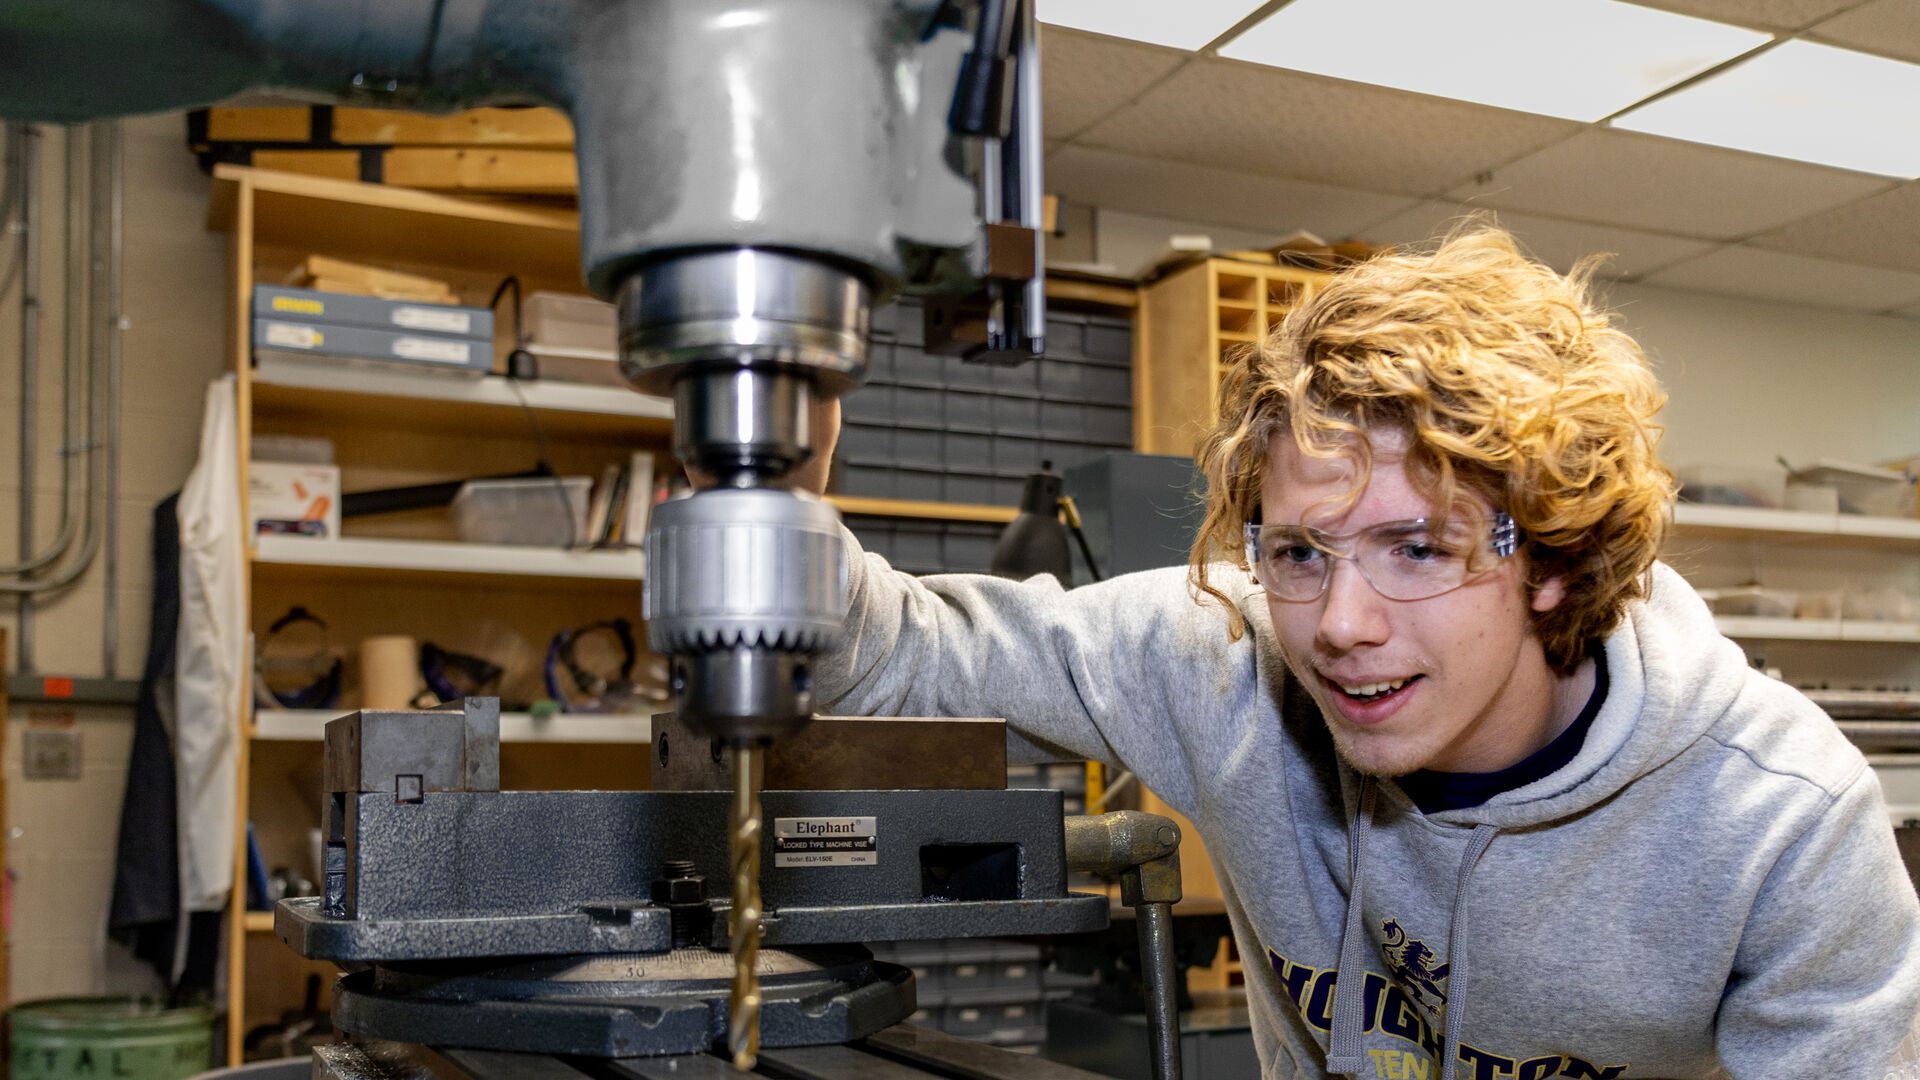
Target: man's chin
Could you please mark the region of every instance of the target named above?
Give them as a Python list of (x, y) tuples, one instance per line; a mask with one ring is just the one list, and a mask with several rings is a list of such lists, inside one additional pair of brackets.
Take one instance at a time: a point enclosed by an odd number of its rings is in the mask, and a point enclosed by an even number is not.
[(1382, 779), (1401, 777), (1424, 768), (1431, 755), (1430, 749), (1413, 744), (1411, 740), (1389, 736), (1358, 736), (1343, 728), (1336, 720), (1328, 723), (1338, 755), (1351, 768), (1358, 773)]

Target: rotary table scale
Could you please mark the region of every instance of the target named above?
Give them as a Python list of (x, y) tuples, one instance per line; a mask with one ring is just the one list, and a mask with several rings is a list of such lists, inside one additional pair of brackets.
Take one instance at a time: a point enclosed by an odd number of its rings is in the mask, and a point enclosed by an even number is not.
[[(728, 877), (730, 761), (723, 744), (666, 716), (655, 719), (655, 790), (640, 792), (499, 791), (498, 702), (469, 698), (460, 709), (352, 713), (326, 725), (324, 895), (280, 902), (275, 932), (300, 954), (347, 970), (335, 991), (334, 1021), (353, 1041), (316, 1051), (316, 1077), (346, 1080), (460, 1076), (489, 1080), (738, 1076), (725, 1059), (731, 974), (728, 893), (706, 885)], [(1169, 906), (1179, 898), (1178, 829), (1166, 819), (1135, 812), (1065, 818), (1058, 791), (1005, 789), (1005, 724), (996, 720), (824, 719), (772, 747), (765, 762), (763, 881), (759, 1075), (817, 1079), (845, 1077), (1058, 1080), (1092, 1074), (901, 1023), (917, 1008), (911, 971), (874, 960), (863, 941), (1082, 933), (1106, 926), (1110, 899), (1066, 892), (1069, 869), (1119, 876), (1123, 902), (1138, 909), (1158, 1076), (1178, 1076)]]

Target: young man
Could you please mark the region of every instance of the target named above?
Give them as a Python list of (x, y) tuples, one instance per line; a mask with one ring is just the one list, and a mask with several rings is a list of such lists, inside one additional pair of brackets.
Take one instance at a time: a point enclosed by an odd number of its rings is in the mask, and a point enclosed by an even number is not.
[(1200, 451), (1209, 507), (1190, 570), (1141, 573), (1064, 593), (1051, 578), (905, 577), (872, 555), (854, 558), (848, 645), (815, 668), (821, 700), (844, 713), (1002, 716), (1041, 754), (1122, 763), (1193, 821), (1213, 855), (1242, 957), (1263, 1075), (1455, 1078), (1886, 1077), (1913, 1060), (1920, 1003), (1920, 903), (1903, 871), (1876, 778), (1831, 722), (1800, 694), (1751, 670), (1689, 586), (1654, 559), (1664, 537), (1673, 484), (1654, 452), (1661, 395), (1637, 346), (1594, 308), (1583, 285), (1522, 258), (1504, 233), (1481, 228), (1424, 253), (1381, 258), (1345, 273), (1307, 302), (1222, 387), (1218, 423)]

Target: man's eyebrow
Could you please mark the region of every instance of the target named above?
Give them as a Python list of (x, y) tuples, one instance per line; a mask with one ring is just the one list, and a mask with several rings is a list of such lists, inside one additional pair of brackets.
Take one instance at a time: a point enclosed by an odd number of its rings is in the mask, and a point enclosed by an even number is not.
[(1389, 536), (1423, 536), (1432, 533), (1432, 527), (1426, 519), (1412, 519), (1401, 521), (1386, 522), (1367, 528), (1366, 532)]

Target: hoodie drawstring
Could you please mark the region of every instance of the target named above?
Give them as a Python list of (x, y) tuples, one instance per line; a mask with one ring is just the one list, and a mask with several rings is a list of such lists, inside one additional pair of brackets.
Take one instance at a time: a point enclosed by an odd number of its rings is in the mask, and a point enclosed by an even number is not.
[[(1367, 938), (1362, 911), (1367, 839), (1373, 828), (1376, 791), (1372, 777), (1362, 777), (1359, 809), (1350, 828), (1349, 897), (1342, 934), (1338, 971), (1350, 990), (1346, 993), (1335, 992), (1327, 1068), (1337, 1075), (1358, 1075), (1365, 1066), (1361, 1043), (1364, 1024), (1364, 976), (1367, 966)], [(1477, 825), (1468, 841), (1457, 876), (1448, 932), (1448, 986), (1443, 1053), (1437, 1076), (1450, 1077), (1457, 1057), (1465, 1010), (1467, 910), (1470, 878), (1478, 862), (1498, 831), (1494, 825)]]
[(1467, 973), (1467, 954), (1464, 940), (1468, 925), (1467, 907), (1469, 880), (1478, 860), (1490, 844), (1498, 830), (1494, 825), (1482, 824), (1475, 828), (1470, 838), (1458, 873), (1448, 935), (1448, 985), (1442, 1076), (1452, 1076), (1452, 1065), (1457, 1059), (1465, 1008), (1465, 989)]
[(1342, 994), (1336, 985), (1327, 1067), (1332, 1073), (1354, 1075), (1361, 1071), (1364, 1061), (1361, 1044), (1364, 1004), (1364, 978), (1367, 944), (1362, 910), (1367, 839), (1371, 831), (1375, 799), (1375, 787), (1372, 777), (1362, 777), (1359, 809), (1350, 827), (1349, 900), (1344, 921), (1338, 970), (1348, 983), (1348, 992)]

